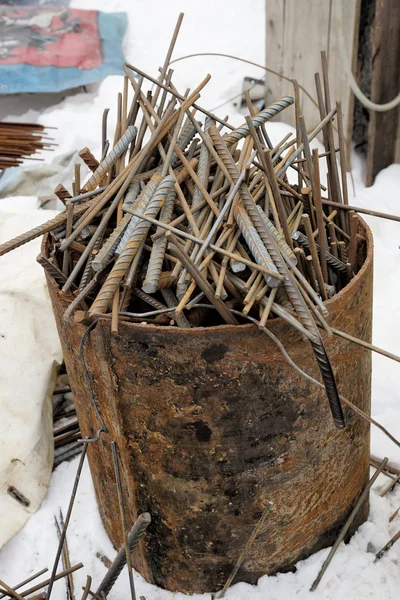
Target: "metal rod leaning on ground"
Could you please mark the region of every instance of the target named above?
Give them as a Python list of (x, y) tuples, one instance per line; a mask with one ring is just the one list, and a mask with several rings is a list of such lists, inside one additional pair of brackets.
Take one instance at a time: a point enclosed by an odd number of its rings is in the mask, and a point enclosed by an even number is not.
[(69, 523), (76, 494), (87, 450), (88, 442), (86, 441), (83, 445), (82, 452), (79, 463), (68, 508), (63, 529), (61, 534), (51, 575), (49, 582), (49, 586), (46, 595), (46, 600), (49, 600), (53, 587), (54, 582), (56, 579), (56, 573), (59, 561), (63, 548), (67, 530)]
[(127, 531), (125, 507), (124, 502), (122, 484), (120, 473), (119, 462), (116, 444), (114, 440), (111, 443), (113, 459), (115, 471), (116, 483), (117, 481), (118, 498), (120, 513), (121, 523), (124, 540), (124, 547), (130, 587), (131, 596), (132, 600), (136, 600), (136, 596), (133, 575), (130, 549)]
[(400, 539), (400, 531), (398, 531), (381, 550), (377, 553), (373, 562), (375, 563), (382, 558), (382, 557), (386, 552), (390, 550), (392, 546), (396, 543), (396, 541)]
[(311, 586), (310, 591), (315, 591), (334, 556), (340, 544), (344, 539), (355, 517), (361, 506), (366, 499), (369, 493), (369, 491), (386, 465), (389, 458), (385, 457), (375, 472), (373, 476), (369, 481), (360, 495), (351, 513), (342, 528), (335, 542), (323, 564), (317, 577)]
[(89, 594), (89, 591), (91, 587), (92, 579), (88, 574), (85, 586), (83, 589), (83, 592), (81, 600), (86, 600)]
[[(13, 586), (12, 589), (15, 591), (22, 587), (28, 583), (29, 583), (49, 570), (47, 569), (49, 568), (45, 568), (40, 571), (32, 575), (23, 581)], [(7, 594), (0, 594), (0, 599), (1, 599), (7, 596)]]
[[(384, 471), (393, 475), (396, 476), (400, 474), (400, 470), (388, 463), (387, 463), (385, 467)], [(372, 455), (371, 454), (370, 460), (370, 464), (376, 469), (382, 461), (383, 460), (379, 458)]]
[(5, 581), (0, 580), (0, 586), (8, 592), (8, 594), (16, 600), (23, 600), (23, 597), (14, 590), (4, 582)]
[[(63, 569), (67, 570), (71, 568), (67, 537), (65, 536), (62, 555)], [(66, 580), (67, 598), (70, 600), (74, 600), (74, 585), (73, 578), (71, 572), (66, 576)], [(59, 523), (57, 517), (55, 517), (55, 523), (57, 531), (58, 537), (59, 539), (61, 534), (61, 530), (64, 526), (64, 520), (61, 508), (59, 514), (60, 521)]]
[[(126, 555), (125, 544), (120, 549), (118, 553), (96, 591), (96, 594), (99, 595), (103, 592), (108, 595), (118, 578), (126, 563)], [(148, 527), (151, 522), (151, 517), (149, 513), (142, 513), (137, 519), (131, 529), (127, 537), (129, 550), (131, 552), (144, 536)]]
[[(47, 579), (26, 590), (22, 591), (20, 595), (25, 598), (25, 597), (45, 587), (49, 584), (51, 580)], [(63, 571), (59, 573), (55, 576), (54, 581), (56, 581), (67, 576), (70, 573), (72, 573), (84, 567), (83, 563), (79, 563), (75, 565), (68, 570)], [(11, 597), (11, 594), (7, 593), (3, 593), (3, 597), (7, 596)]]
[(395, 484), (399, 482), (400, 478), (400, 474), (399, 474), (385, 487), (379, 495), (381, 496), (379, 497), (383, 497), (394, 488)]
[(247, 541), (242, 551), (239, 556), (237, 561), (224, 586), (221, 591), (216, 598), (219, 599), (223, 598), (246, 557), (247, 554), (251, 546), (254, 542), (270, 511), (272, 507), (271, 503), (267, 505)]

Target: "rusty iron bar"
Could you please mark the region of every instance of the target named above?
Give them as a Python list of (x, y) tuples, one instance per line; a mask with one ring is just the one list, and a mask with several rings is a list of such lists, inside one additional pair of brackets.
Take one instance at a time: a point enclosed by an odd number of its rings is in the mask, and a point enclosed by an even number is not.
[(375, 563), (382, 558), (385, 553), (389, 551), (392, 547), (400, 538), (400, 531), (398, 531), (385, 545), (380, 551), (378, 551), (373, 562)]
[(49, 586), (46, 595), (46, 600), (49, 600), (51, 595), (54, 583), (56, 580), (56, 574), (59, 562), (63, 549), (67, 531), (71, 516), (72, 511), (81, 475), (84, 461), (87, 450), (88, 442), (86, 441), (83, 445), (82, 452), (78, 466), (77, 472), (75, 478), (73, 487), (65, 520), (62, 530), (51, 574), (49, 581)]
[(83, 187), (85, 192), (91, 191), (99, 185), (105, 176), (121, 156), (123, 153), (134, 140), (137, 134), (137, 128), (134, 126), (129, 126), (123, 136), (119, 140), (107, 156), (100, 163), (96, 170)]
[(317, 577), (311, 586), (310, 591), (315, 591), (334, 556), (340, 544), (344, 539), (358, 511), (366, 499), (373, 484), (374, 484), (378, 477), (385, 467), (388, 461), (386, 456), (382, 461), (372, 477), (360, 495), (351, 513), (342, 528), (335, 542), (323, 564)]
[[(252, 118), (253, 128), (257, 128), (264, 124), (269, 120), (293, 104), (294, 100), (292, 96), (284, 96), (269, 106), (265, 108)], [(224, 143), (228, 146), (238, 142), (243, 138), (249, 135), (250, 131), (247, 123), (245, 123), (235, 130), (227, 134), (223, 137)]]
[[(48, 568), (45, 568), (40, 571), (32, 575), (26, 579), (11, 587), (15, 591), (39, 577), (48, 571)], [(0, 595), (0, 600), (6, 597), (8, 595), (3, 593), (1, 594)]]
[[(96, 590), (96, 594), (99, 595), (103, 592), (108, 595), (118, 578), (126, 563), (126, 554), (125, 545), (123, 545), (112, 563), (103, 579)], [(145, 535), (148, 527), (151, 522), (151, 515), (148, 513), (141, 513), (132, 527), (127, 537), (127, 541), (130, 554)]]

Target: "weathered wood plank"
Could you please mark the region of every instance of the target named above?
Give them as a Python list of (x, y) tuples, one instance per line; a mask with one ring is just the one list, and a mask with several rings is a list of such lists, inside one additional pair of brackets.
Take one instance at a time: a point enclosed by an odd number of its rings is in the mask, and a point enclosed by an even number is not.
[[(329, 72), (332, 101), (341, 100), (344, 114), (344, 129), (347, 137), (351, 139), (353, 110), (353, 95), (344, 73), (338, 43), (334, 10), (332, 12), (331, 22), (329, 22), (330, 2), (318, 0), (266, 0), (266, 66), (274, 69), (290, 78), (295, 78), (315, 99), (314, 73), (321, 71), (320, 51), (329, 49)], [(353, 41), (358, 39), (360, 0), (355, 0), (344, 4), (344, 35), (347, 54), (353, 61), (357, 48)], [(290, 83), (275, 76), (266, 74), (266, 102), (292, 91)], [(308, 128), (319, 123), (319, 112), (306, 95), (301, 92), (301, 106)], [(286, 111), (282, 118), (294, 125), (295, 119), (294, 111)]]
[[(400, 85), (400, 4), (399, 0), (375, 0), (375, 14), (371, 29), (371, 100), (379, 104), (389, 102), (398, 94)], [(371, 186), (378, 172), (396, 161), (398, 148), (398, 141), (397, 136), (399, 124), (400, 107), (387, 112), (380, 112), (370, 111), (368, 130), (367, 168), (366, 185)]]

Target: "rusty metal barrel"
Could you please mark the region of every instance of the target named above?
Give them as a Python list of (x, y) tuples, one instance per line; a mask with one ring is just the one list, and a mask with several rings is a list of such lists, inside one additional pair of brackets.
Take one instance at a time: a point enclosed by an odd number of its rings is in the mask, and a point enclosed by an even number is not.
[[(256, 582), (260, 576), (291, 569), (298, 560), (332, 544), (369, 477), (369, 423), (344, 406), (347, 428), (335, 429), (324, 392), (293, 371), (274, 342), (252, 324), (189, 329), (120, 322), (118, 337), (110, 334), (110, 321), (100, 320), (88, 337), (83, 352), (90, 376), (95, 400), (109, 431), (89, 447), (88, 456), (100, 513), (108, 535), (117, 549), (123, 544), (110, 442), (115, 438), (120, 452), (129, 528), (139, 513), (149, 511), (153, 519), (147, 536), (134, 553), (134, 566), (145, 579), (169, 590), (191, 593), (221, 590), (267, 504), (272, 507), (256, 539), (248, 551), (234, 581)], [(330, 325), (364, 340), (371, 341), (372, 315), (373, 242), (370, 230), (360, 218), (366, 240), (358, 274), (327, 305)], [(50, 278), (48, 284), (83, 436), (95, 437), (98, 427), (77, 352), (86, 326), (79, 323), (66, 324), (62, 317), (69, 303)], [(371, 352), (342, 338), (323, 336), (340, 391), (367, 414), (370, 410)], [(319, 380), (318, 366), (308, 341), (278, 318), (267, 322), (299, 367)], [(364, 504), (353, 525), (353, 532), (368, 516), (368, 503)]]

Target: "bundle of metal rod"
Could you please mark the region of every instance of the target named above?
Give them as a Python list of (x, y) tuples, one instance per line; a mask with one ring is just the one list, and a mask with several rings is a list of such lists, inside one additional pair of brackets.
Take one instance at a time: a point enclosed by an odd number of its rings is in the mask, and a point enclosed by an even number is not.
[(32, 155), (41, 150), (51, 150), (51, 147), (55, 145), (47, 134), (46, 129), (43, 125), (38, 124), (7, 122), (0, 122), (0, 170), (20, 165), (25, 159), (38, 160), (44, 160), (40, 158), (32, 158)]
[[(125, 65), (124, 89), (117, 99), (117, 123), (114, 135), (107, 135), (105, 114), (102, 125), (104, 155), (95, 157), (87, 146), (79, 154), (91, 173), (84, 182), (77, 167), (71, 190), (56, 188), (67, 208), (56, 219), (0, 246), (0, 255), (47, 231), (50, 236), (50, 255), (37, 258), (71, 301), (64, 319), (90, 320), (109, 317), (112, 332), (117, 335), (121, 319), (187, 328), (244, 322), (246, 315), (258, 319), (263, 328), (270, 319), (282, 318), (310, 341), (319, 365), (336, 426), (345, 426), (333, 375), (318, 326), (327, 330), (325, 301), (339, 291), (359, 269), (363, 256), (363, 239), (358, 230), (357, 215), (340, 207), (347, 207), (346, 162), (340, 105), (332, 110), (324, 61), (324, 93), (316, 77), (321, 123), (309, 131), (300, 110), (298, 85), (294, 82), (294, 97), (285, 95), (257, 113), (248, 99), (249, 115), (238, 129), (196, 104), (210, 76), (206, 76), (196, 89), (181, 95), (173, 84), (172, 73), (163, 72), (157, 80), (131, 65)], [(283, 140), (272, 149), (267, 131), (269, 119), (295, 104), (298, 135), (294, 141)], [(309, 145), (320, 131), (324, 137), (323, 165), (327, 164), (327, 188), (321, 180), (321, 157)], [(210, 310), (190, 309), (201, 298), (210, 304)], [(288, 169), (296, 170), (297, 185), (289, 184)], [(143, 91), (145, 78), (154, 84), (152, 93)], [(231, 308), (243, 314), (243, 321), (230, 312)], [(339, 139), (334, 140), (334, 119)], [(106, 139), (114, 139), (108, 150)], [(327, 202), (337, 203), (333, 209)]]
[(52, 399), (53, 409), (54, 460), (54, 469), (62, 462), (68, 461), (82, 452), (82, 445), (80, 429), (76, 414), (72, 392), (69, 383), (69, 379), (64, 366), (63, 371), (58, 377)]

